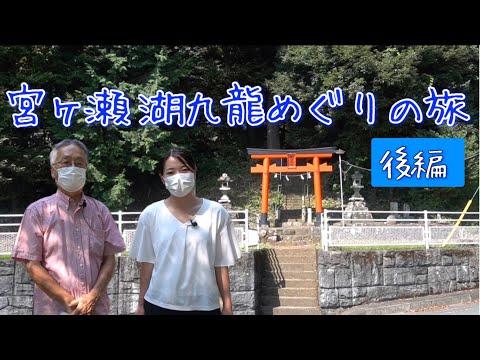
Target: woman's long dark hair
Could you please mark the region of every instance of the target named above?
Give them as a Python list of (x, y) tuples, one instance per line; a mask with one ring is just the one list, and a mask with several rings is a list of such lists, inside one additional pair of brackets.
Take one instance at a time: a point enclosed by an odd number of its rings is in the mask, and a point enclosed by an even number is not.
[(197, 167), (195, 162), (191, 154), (188, 150), (181, 148), (171, 148), (162, 158), (159, 165), (159, 174), (163, 176), (165, 168), (165, 163), (169, 157), (173, 157), (182, 163), (193, 172), (197, 174)]

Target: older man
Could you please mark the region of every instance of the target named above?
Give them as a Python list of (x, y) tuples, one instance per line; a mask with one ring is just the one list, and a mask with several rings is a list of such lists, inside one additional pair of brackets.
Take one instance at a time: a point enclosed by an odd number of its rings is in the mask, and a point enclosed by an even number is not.
[(125, 245), (121, 235), (108, 208), (101, 202), (84, 195), (83, 190), (88, 162), (88, 151), (85, 145), (77, 140), (66, 139), (55, 145), (50, 154), (51, 174), (57, 185), (57, 193), (41, 199), (28, 206), (22, 220), (12, 256), (14, 260), (26, 262), (26, 269), (35, 283), (34, 296), (34, 314), (69, 314), (76, 315), (109, 314), (109, 301), (106, 289), (115, 269), (115, 254), (125, 250)]

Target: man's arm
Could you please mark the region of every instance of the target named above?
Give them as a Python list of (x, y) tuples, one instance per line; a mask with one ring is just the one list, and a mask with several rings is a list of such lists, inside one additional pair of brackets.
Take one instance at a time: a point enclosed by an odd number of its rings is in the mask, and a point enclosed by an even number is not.
[(75, 298), (67, 291), (58, 284), (58, 283), (48, 272), (41, 264), (40, 261), (32, 260), (27, 261), (25, 267), (28, 273), (37, 286), (51, 298), (57, 301), (63, 305), (67, 313), (72, 313), (75, 309), (75, 305), (71, 305), (71, 303)]
[(230, 288), (229, 271), (227, 266), (223, 266), (221, 267), (215, 267), (216, 282), (218, 287), (223, 304), (222, 311), (222, 315), (232, 315), (233, 311), (231, 297)]
[(88, 294), (86, 294), (74, 300), (70, 304), (70, 306), (76, 306), (76, 308), (71, 315), (92, 315), (94, 311), (96, 302), (104, 292), (114, 273), (116, 260), (114, 255), (107, 255), (103, 257), (103, 261), (99, 271), (99, 275), (95, 284)]
[(140, 289), (138, 301), (137, 309), (135, 313), (137, 315), (144, 315), (144, 297), (150, 283), (154, 266), (153, 263), (144, 262), (140, 262)]

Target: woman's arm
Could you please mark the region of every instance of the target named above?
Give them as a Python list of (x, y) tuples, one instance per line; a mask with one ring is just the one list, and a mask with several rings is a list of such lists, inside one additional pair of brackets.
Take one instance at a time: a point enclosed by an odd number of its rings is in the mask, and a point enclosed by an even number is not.
[(140, 291), (138, 301), (137, 309), (135, 313), (137, 315), (144, 315), (144, 297), (149, 285), (152, 275), (154, 264), (145, 262), (140, 262)]
[(222, 311), (222, 315), (233, 315), (233, 310), (231, 298), (230, 287), (229, 275), (229, 271), (227, 266), (220, 267), (215, 267), (216, 282), (218, 287), (223, 304)]

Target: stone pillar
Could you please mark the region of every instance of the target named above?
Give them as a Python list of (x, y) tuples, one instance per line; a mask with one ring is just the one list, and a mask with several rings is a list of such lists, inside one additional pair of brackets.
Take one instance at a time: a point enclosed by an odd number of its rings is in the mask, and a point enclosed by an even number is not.
[(397, 212), (398, 210), (398, 202), (390, 202), (390, 211), (392, 211)]

